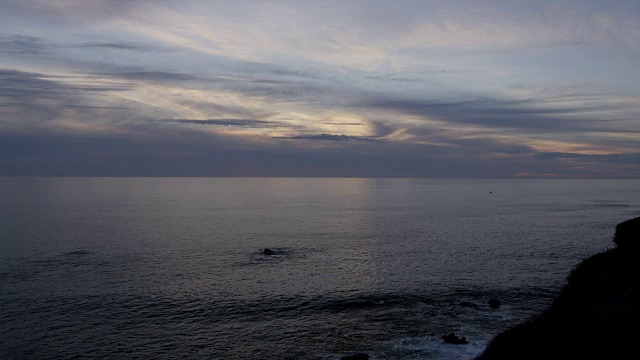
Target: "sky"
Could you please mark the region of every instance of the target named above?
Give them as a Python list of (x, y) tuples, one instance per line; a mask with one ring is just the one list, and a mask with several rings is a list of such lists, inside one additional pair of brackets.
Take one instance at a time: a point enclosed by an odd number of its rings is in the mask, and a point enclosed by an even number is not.
[(534, 178), (640, 178), (640, 1), (268, 1), (128, 0), (0, 0), (0, 176), (228, 176)]

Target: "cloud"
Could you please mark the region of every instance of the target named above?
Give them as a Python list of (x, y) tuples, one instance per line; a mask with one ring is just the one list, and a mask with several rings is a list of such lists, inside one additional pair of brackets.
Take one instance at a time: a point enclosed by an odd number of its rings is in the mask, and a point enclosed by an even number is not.
[(610, 177), (627, 178), (638, 178), (640, 174), (640, 152), (627, 153), (621, 154), (592, 154), (570, 153), (548, 153), (544, 152), (535, 154), (532, 158), (534, 163), (538, 162), (539, 174), (545, 170), (555, 166), (558, 174), (563, 174), (572, 173), (579, 174), (578, 177), (591, 178), (606, 178)]
[(161, 52), (174, 51), (174, 49), (164, 47), (160, 47), (147, 44), (136, 43), (120, 42), (86, 42), (81, 44), (71, 45), (63, 45), (66, 47), (71, 47), (93, 49), (121, 50), (140, 52)]
[(43, 126), (48, 122), (60, 121), (81, 123), (89, 119), (94, 122), (105, 118), (97, 115), (102, 115), (106, 112), (121, 111), (126, 110), (127, 106), (110, 102), (100, 98), (102, 94), (126, 91), (131, 88), (120, 84), (106, 83), (99, 80), (94, 80), (90, 82), (77, 82), (77, 78), (34, 72), (30, 72), (7, 69), (0, 69), (0, 126), (8, 127)]
[[(501, 143), (492, 139), (463, 139), (447, 138), (447, 132), (430, 134), (444, 143), (427, 145), (387, 141), (380, 138), (325, 134), (264, 138), (213, 132), (203, 132), (198, 129), (209, 125), (171, 126), (172, 120), (161, 121), (150, 119), (144, 121), (114, 123), (108, 128), (97, 131), (72, 131), (62, 128), (31, 128), (28, 132), (0, 131), (0, 175), (117, 176), (314, 176), (367, 177), (509, 177), (519, 173), (540, 174), (555, 174), (559, 177), (598, 177), (617, 174), (624, 177), (640, 177), (640, 153), (607, 156), (585, 156), (581, 154), (544, 154), (524, 145)], [(215, 127), (242, 120), (249, 126), (256, 124), (252, 119), (210, 119)], [(324, 146), (301, 146), (302, 141), (320, 141)], [(177, 119), (189, 124), (198, 120)]]
[(350, 136), (342, 134), (339, 135), (322, 133), (324, 134), (312, 135), (304, 135), (281, 137), (277, 137), (284, 139), (310, 140), (326, 141), (347, 142), (384, 142), (386, 139), (376, 137), (366, 136)]
[(553, 131), (571, 132), (576, 131), (602, 131), (602, 123), (593, 113), (603, 114), (624, 111), (624, 106), (617, 103), (607, 103), (607, 101), (588, 101), (592, 104), (578, 104), (579, 99), (574, 98), (564, 99), (574, 103), (558, 104), (559, 99), (531, 98), (520, 100), (515, 100), (494, 98), (476, 99), (455, 102), (443, 101), (431, 101), (424, 99), (418, 99), (377, 96), (366, 99), (359, 106), (366, 108), (374, 108), (388, 110), (398, 114), (416, 115), (440, 120), (452, 124), (474, 125), (491, 128), (516, 130), (524, 132)]
[(628, 177), (640, 177), (640, 170), (637, 166), (640, 154), (602, 157), (584, 157), (579, 162), (563, 159), (537, 159), (535, 155), (519, 154), (498, 158), (480, 156), (467, 152), (456, 154), (445, 146), (426, 146), (385, 142), (370, 142), (356, 143), (341, 141), (341, 148), (327, 147), (313, 148), (288, 146), (288, 139), (277, 139), (273, 142), (253, 143), (246, 138), (224, 136), (165, 126), (161, 123), (147, 123), (143, 129), (111, 134), (87, 135), (49, 132), (38, 135), (32, 134), (0, 133), (0, 175), (114, 176), (326, 176), (349, 177), (506, 177), (527, 173), (531, 176), (538, 174), (553, 174), (557, 177), (599, 177), (616, 174)]
[(283, 122), (271, 121), (248, 119), (208, 119), (204, 120), (182, 119), (176, 120), (166, 120), (169, 122), (192, 125), (207, 126), (235, 127), (246, 128), (263, 128), (267, 129), (280, 128), (292, 128), (291, 125)]
[[(351, 177), (356, 176), (386, 177), (391, 176), (423, 176), (432, 174), (432, 168), (439, 168), (439, 176), (461, 175), (485, 163), (481, 162), (440, 160), (436, 157), (427, 157), (417, 149), (398, 147), (380, 149), (376, 152), (354, 152), (329, 148), (320, 149), (298, 148), (294, 151), (284, 142), (256, 144), (237, 138), (233, 147), (229, 146), (234, 140), (213, 134), (200, 134), (191, 130), (175, 134), (171, 128), (157, 127), (149, 124), (145, 132), (154, 136), (125, 136), (117, 134), (95, 136), (73, 135), (55, 132), (42, 136), (0, 133), (0, 175), (16, 175), (103, 176), (321, 176)], [(382, 144), (363, 143), (377, 146)], [(351, 142), (347, 141), (343, 143), (348, 146)]]
[(65, 50), (70, 48), (91, 49), (116, 50), (121, 50), (139, 52), (165, 52), (174, 50), (167, 47), (162, 47), (149, 44), (128, 42), (113, 41), (109, 42), (104, 41), (100, 42), (96, 41), (73, 44), (74, 43), (55, 43), (39, 37), (15, 34), (17, 35), (5, 36), (0, 37), (0, 53), (14, 55), (51, 55), (53, 51), (60, 50)]
[(114, 78), (130, 80), (136, 80), (152, 82), (174, 82), (178, 81), (185, 82), (223, 82), (228, 81), (222, 78), (215, 78), (199, 75), (165, 71), (133, 71), (128, 67), (122, 67), (113, 72), (96, 72), (94, 75), (111, 78)]
[(73, 84), (68, 77), (57, 75), (51, 75), (43, 73), (22, 71), (10, 69), (0, 69), (0, 82), (3, 86), (0, 89), (0, 97), (23, 98), (35, 101), (44, 98), (56, 96), (65, 96), (70, 97), (74, 94), (77, 95), (95, 92), (123, 91), (130, 90), (130, 88), (122, 85), (108, 84), (94, 80), (92, 84)]
[[(572, 153), (550, 152), (535, 153), (535, 158), (541, 160), (569, 160), (592, 161), (600, 163), (613, 163), (640, 164), (640, 152), (623, 154), (590, 154)], [(640, 165), (635, 167), (640, 171)]]
[[(520, 173), (577, 175), (596, 174), (598, 168), (629, 175), (637, 151), (640, 131), (637, 120), (640, 114), (635, 67), (638, 4), (618, 2), (575, 4), (569, 1), (488, 3), (457, 1), (427, 3), (410, 0), (399, 5), (375, 0), (360, 2), (272, 2), (180, 1), (27, 0), (8, 2), (0, 19), (0, 79), (0, 128), (6, 141), (18, 150), (2, 157), (17, 173), (28, 168), (71, 169), (70, 161), (78, 159), (76, 172), (101, 170), (89, 160), (113, 168), (124, 161), (129, 167), (113, 171), (119, 174), (136, 173), (136, 164), (150, 174), (158, 174), (165, 164), (190, 174), (228, 174), (374, 176), (507, 176)], [(123, 148), (138, 160), (123, 160)], [(220, 168), (207, 169), (209, 158)], [(41, 143), (58, 150), (46, 153)], [(29, 154), (28, 146), (40, 150)], [(79, 151), (76, 157), (65, 149)]]
[[(29, 13), (36, 13), (39, 17), (43, 17), (50, 21), (52, 21), (48, 18), (58, 18), (75, 24), (80, 23), (88, 24), (106, 21), (117, 18), (122, 18), (134, 13), (138, 13), (141, 15), (153, 9), (153, 2), (148, 0), (21, 0), (15, 2)], [(153, 0), (159, 4), (160, 1)]]
[(51, 48), (48, 44), (40, 38), (31, 36), (19, 35), (8, 36), (0, 37), (0, 53), (4, 54), (23, 55), (33, 55), (46, 53)]
[(44, 104), (18, 103), (0, 103), (0, 107), (13, 108), (32, 108), (67, 109), (115, 109), (120, 110), (127, 109), (126, 107), (112, 106), (90, 106), (82, 105), (60, 104), (61, 105), (53, 104), (48, 105)]
[(348, 122), (325, 122), (322, 124), (330, 125), (349, 126), (359, 126), (363, 125), (362, 123)]

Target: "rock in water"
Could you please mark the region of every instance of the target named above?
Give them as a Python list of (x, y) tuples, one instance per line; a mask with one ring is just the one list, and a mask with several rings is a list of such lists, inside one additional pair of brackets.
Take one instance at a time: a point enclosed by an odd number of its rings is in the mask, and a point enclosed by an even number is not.
[(273, 250), (266, 248), (263, 250), (263, 254), (266, 255), (273, 255), (277, 253)]
[(617, 359), (628, 358), (627, 354), (637, 353), (637, 343), (640, 332), (640, 217), (618, 224), (614, 238), (615, 248), (590, 257), (578, 265), (569, 275), (567, 284), (548, 310), (533, 320), (521, 324), (497, 336), (476, 360), (515, 359), (543, 359), (547, 358), (562, 359)]
[(455, 344), (467, 344), (469, 343), (466, 339), (465, 337), (460, 337), (456, 336), (453, 332), (451, 334), (445, 335), (440, 338), (446, 342), (444, 343)]
[(488, 302), (490, 308), (499, 308), (501, 304), (499, 300), (495, 299), (490, 299)]

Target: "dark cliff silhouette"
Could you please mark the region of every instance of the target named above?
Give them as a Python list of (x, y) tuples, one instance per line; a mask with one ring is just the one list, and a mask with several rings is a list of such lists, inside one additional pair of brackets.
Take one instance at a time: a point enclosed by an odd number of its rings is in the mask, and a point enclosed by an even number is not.
[(618, 224), (614, 238), (615, 248), (593, 256), (580, 263), (571, 273), (568, 278), (568, 283), (548, 310), (533, 320), (521, 324), (497, 336), (476, 360), (513, 359), (554, 359), (625, 358), (624, 354), (637, 354), (637, 343), (640, 333), (640, 217)]

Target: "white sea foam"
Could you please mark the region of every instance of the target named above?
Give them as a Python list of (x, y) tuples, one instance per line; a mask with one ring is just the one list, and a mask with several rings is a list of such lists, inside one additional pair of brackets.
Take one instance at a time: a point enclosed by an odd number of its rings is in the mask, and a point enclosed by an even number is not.
[(468, 339), (470, 344), (459, 345), (443, 343), (445, 342), (437, 336), (429, 336), (427, 337), (413, 337), (403, 338), (393, 341), (394, 348), (400, 352), (415, 353), (416, 358), (427, 359), (447, 359), (466, 360), (473, 359), (479, 355), (488, 345), (488, 341), (484, 340), (478, 340)]

